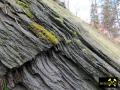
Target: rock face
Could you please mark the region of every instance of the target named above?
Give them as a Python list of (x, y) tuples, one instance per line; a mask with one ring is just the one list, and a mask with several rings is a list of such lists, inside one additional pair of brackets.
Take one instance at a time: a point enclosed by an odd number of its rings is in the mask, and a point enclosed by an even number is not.
[[(118, 48), (111, 43), (103, 38), (95, 31), (90, 29), (92, 28), (87, 25), (78, 18), (74, 16), (64, 8), (60, 6), (52, 0), (0, 0), (0, 62), (1, 60), (0, 67), (0, 80), (1, 78), (0, 85), (3, 89), (2, 83), (3, 81), (8, 85), (5, 87), (11, 90), (111, 90), (104, 88), (99, 88), (98, 85), (99, 77), (110, 76), (116, 76), (120, 80), (120, 55), (119, 57), (120, 52)], [(113, 90), (120, 90), (119, 83), (117, 88)], [(109, 46), (110, 43), (112, 47)]]

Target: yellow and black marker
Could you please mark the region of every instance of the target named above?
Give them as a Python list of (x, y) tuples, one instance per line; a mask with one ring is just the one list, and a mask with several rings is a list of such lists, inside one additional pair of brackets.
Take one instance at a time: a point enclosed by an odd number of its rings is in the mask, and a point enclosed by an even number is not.
[(118, 78), (116, 77), (102, 77), (100, 78), (99, 79), (99, 87), (100, 87), (103, 88), (101, 87), (113, 88), (117, 88), (118, 86)]

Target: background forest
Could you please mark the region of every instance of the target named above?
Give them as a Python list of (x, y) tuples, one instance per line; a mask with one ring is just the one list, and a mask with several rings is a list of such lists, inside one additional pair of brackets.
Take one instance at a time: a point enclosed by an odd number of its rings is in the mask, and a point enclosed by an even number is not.
[[(90, 4), (90, 7), (88, 5), (88, 9), (90, 8), (89, 13), (90, 13), (89, 17), (90, 19), (89, 21), (85, 21), (88, 23), (98, 30), (98, 31), (111, 40), (117, 43), (120, 43), (120, 0), (88, 0)], [(63, 5), (70, 10), (71, 10), (71, 8), (70, 4), (71, 0), (61, 0), (62, 3), (63, 1)], [(77, 8), (75, 12), (73, 12), (75, 15), (80, 17), (80, 18), (82, 17), (78, 15), (79, 9)], [(81, 4), (83, 3), (82, 1)], [(86, 3), (88, 3), (87, 1)], [(82, 9), (82, 6), (81, 7)]]

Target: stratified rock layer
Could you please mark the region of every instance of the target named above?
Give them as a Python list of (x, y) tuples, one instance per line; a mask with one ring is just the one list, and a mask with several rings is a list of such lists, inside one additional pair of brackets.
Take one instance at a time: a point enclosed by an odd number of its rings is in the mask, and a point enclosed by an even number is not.
[[(7, 79), (8, 87), (12, 90), (110, 90), (108, 89), (98, 87), (99, 77), (110, 76), (117, 76), (120, 80), (120, 58), (119, 54), (120, 54), (119, 48), (104, 38), (100, 35), (88, 25), (80, 20), (80, 19), (72, 15), (67, 9), (63, 8), (53, 1), (51, 0), (1, 0), (0, 3), (0, 62), (1, 60), (0, 67), (0, 79), (4, 78)], [(34, 29), (40, 29), (31, 27), (33, 22), (34, 22), (41, 26), (45, 28), (46, 32), (40, 30), (38, 34), (34, 33)], [(60, 43), (52, 43), (58, 39)], [(113, 90), (119, 90), (119, 84), (117, 88)], [(53, 34), (53, 40), (50, 38)], [(111, 46), (108, 45), (111, 44)]]

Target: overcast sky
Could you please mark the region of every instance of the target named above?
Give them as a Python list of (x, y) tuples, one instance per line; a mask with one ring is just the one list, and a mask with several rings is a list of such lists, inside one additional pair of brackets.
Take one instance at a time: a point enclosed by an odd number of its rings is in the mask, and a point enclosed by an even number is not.
[[(77, 12), (77, 16), (78, 16), (83, 20), (87, 22), (90, 22), (90, 0), (69, 0), (69, 6), (70, 11), (74, 13), (76, 16), (76, 12)], [(68, 0), (60, 0), (63, 1), (67, 2)], [(67, 3), (66, 2), (66, 4), (67, 4)]]

